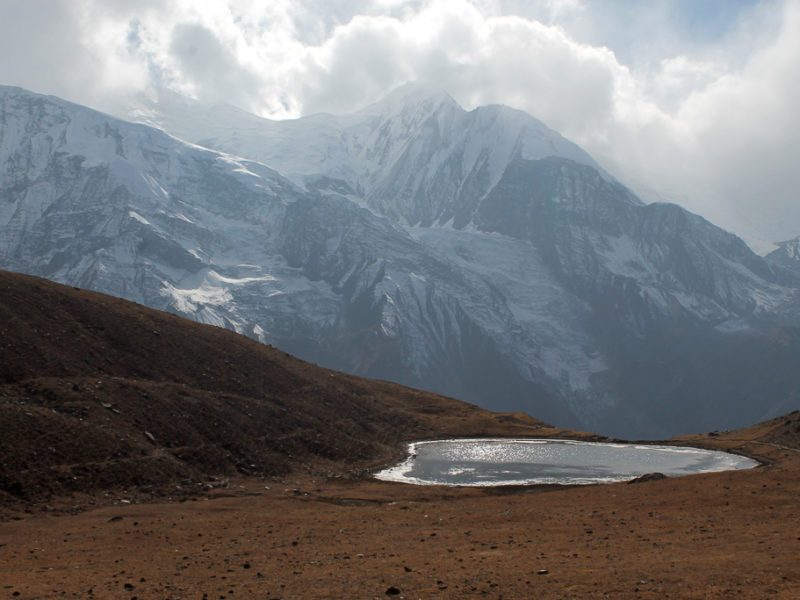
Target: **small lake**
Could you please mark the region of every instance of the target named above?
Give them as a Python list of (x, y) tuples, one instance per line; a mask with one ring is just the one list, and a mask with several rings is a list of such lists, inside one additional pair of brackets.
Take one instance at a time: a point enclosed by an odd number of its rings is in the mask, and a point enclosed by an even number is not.
[(678, 476), (697, 473), (753, 468), (760, 463), (752, 459), (724, 452), (685, 447), (641, 444), (596, 443), (567, 440), (523, 439), (464, 439), (426, 441), (409, 444), (409, 457), (401, 464), (384, 470), (376, 474), (377, 479), (425, 485), (482, 486), (547, 484), (584, 484), (607, 483), (629, 480), (650, 473), (658, 472), (668, 476)]

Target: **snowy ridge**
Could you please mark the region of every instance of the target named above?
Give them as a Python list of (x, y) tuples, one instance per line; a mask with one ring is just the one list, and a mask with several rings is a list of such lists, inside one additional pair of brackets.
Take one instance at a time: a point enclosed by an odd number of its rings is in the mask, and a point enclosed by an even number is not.
[(611, 179), (587, 153), (526, 113), (495, 104), (466, 112), (445, 92), (426, 90), (410, 84), (400, 88), (381, 101), (350, 115), (317, 114), (289, 121), (269, 121), (229, 107), (205, 107), (180, 98), (169, 97), (166, 102), (145, 103), (129, 112), (131, 117), (163, 129), (180, 138), (270, 165), (302, 186), (323, 177), (342, 182), (376, 212), (409, 225), (452, 224), (461, 229), (471, 221), (470, 208), (497, 183), (510, 161), (516, 158), (538, 159), (554, 155), (593, 167), (606, 178)]

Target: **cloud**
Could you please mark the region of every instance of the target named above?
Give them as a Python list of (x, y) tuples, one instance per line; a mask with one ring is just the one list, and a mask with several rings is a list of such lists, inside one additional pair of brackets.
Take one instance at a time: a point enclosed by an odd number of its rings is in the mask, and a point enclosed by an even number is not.
[(0, 74), (3, 83), (23, 86), (32, 89), (87, 101), (96, 101), (112, 87), (137, 87), (144, 84), (143, 71), (136, 65), (114, 50), (106, 54), (108, 38), (114, 35), (114, 25), (105, 21), (93, 40), (84, 35), (89, 15), (84, 4), (53, 0), (6, 0), (0, 4), (0, 52), (4, 59), (0, 63)]
[(223, 44), (213, 31), (200, 24), (178, 24), (173, 28), (169, 48), (169, 55), (176, 60), (175, 67), (181, 73), (182, 79), (190, 94), (204, 101), (215, 103), (227, 102), (238, 105), (248, 105), (256, 102), (259, 94), (260, 80), (257, 72), (241, 62), (233, 52)]
[(377, 96), (409, 80), (417, 80), (442, 86), (468, 107), (490, 102), (501, 102), (527, 109), (557, 129), (571, 128), (575, 131), (589, 129), (608, 119), (613, 107), (615, 80), (624, 76), (624, 69), (617, 64), (612, 53), (604, 48), (592, 48), (575, 43), (559, 29), (513, 16), (486, 17), (470, 3), (454, 2), (434, 2), (405, 20), (382, 17), (357, 17), (346, 25), (338, 27), (323, 45), (307, 49), (304, 61), (297, 66), (297, 80), (304, 83), (294, 92), (304, 113), (322, 110), (349, 110), (375, 100)]
[(407, 46), (402, 27), (395, 19), (357, 17), (345, 27), (338, 28), (324, 45), (306, 53), (305, 59), (295, 67), (294, 83), (287, 92), (293, 93), (304, 113), (323, 111), (345, 111), (358, 107), (378, 98), (387, 91), (415, 76), (406, 54)]
[(785, 8), (783, 26), (772, 43), (753, 54), (740, 71), (721, 76), (701, 91), (690, 95), (682, 105), (678, 117), (692, 133), (692, 147), (698, 179), (714, 202), (709, 208), (719, 220), (729, 221), (732, 227), (773, 233), (775, 239), (784, 239), (800, 234), (800, 171), (796, 167), (800, 151), (800, 114), (795, 101), (800, 95), (800, 40), (795, 33), (800, 30), (800, 3), (788, 3)]
[(406, 81), (419, 80), (446, 88), (466, 108), (495, 101), (526, 110), (588, 149), (601, 163), (647, 198), (674, 200), (741, 234), (764, 250), (767, 242), (800, 234), (799, 170), (793, 164), (800, 155), (800, 118), (792, 100), (798, 98), (800, 1), (729, 0), (724, 6), (690, 0), (655, 0), (645, 3), (611, 0), (602, 3), (577, 0), (295, 0), (189, 0), (128, 2), (124, 0), (4, 0), (0, 5), (0, 50), (7, 59), (0, 63), (0, 80), (109, 110), (136, 91), (162, 86), (210, 102), (228, 102), (265, 116), (282, 119), (320, 111), (343, 112), (361, 108)]

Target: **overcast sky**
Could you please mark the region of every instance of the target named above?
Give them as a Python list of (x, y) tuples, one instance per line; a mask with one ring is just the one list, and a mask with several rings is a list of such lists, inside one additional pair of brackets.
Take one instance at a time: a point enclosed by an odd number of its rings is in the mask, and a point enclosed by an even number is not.
[(501, 103), (525, 110), (590, 151), (601, 164), (648, 200), (672, 200), (743, 236), (760, 253), (771, 248), (770, 242), (798, 236), (800, 227), (800, 0), (172, 0), (0, 0), (0, 83), (16, 85), (110, 111), (128, 94), (164, 87), (210, 102), (227, 102), (269, 118), (291, 118), (319, 111), (346, 112), (370, 103), (408, 80), (441, 85), (467, 109), (486, 103)]

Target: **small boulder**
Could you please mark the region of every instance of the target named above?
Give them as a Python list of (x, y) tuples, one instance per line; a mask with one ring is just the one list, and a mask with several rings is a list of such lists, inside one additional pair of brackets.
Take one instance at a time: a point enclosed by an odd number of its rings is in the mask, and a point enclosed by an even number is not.
[(629, 484), (660, 480), (660, 479), (664, 479), (667, 477), (662, 473), (658, 472), (652, 472), (633, 479), (626, 482)]

